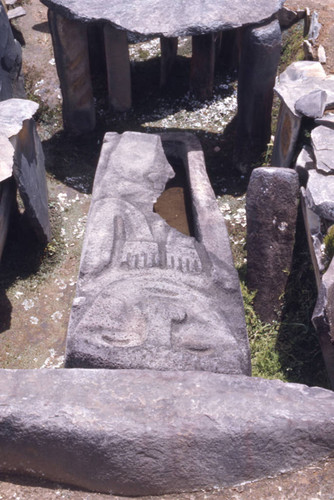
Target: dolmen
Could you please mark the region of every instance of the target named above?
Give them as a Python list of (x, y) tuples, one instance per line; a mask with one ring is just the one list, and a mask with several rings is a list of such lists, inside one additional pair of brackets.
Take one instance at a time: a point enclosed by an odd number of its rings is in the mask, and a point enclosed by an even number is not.
[[(197, 140), (189, 134), (150, 135), (135, 133), (107, 133), (105, 138), (95, 180), (77, 287), (69, 326), (65, 368), (52, 370), (0, 370), (0, 472), (30, 475), (109, 494), (139, 496), (208, 489), (257, 479), (302, 466), (332, 453), (334, 449), (334, 394), (328, 390), (250, 377), (249, 351), (238, 279), (233, 264), (225, 226), (206, 175), (203, 153)], [(186, 172), (192, 205), (193, 237), (182, 234), (167, 224), (152, 208), (168, 181), (181, 163)]]
[[(81, 0), (41, 0), (48, 8), (48, 17), (58, 75), (63, 98), (63, 120), (65, 129), (77, 135), (93, 130), (96, 125), (96, 114), (92, 74), (99, 60), (99, 77), (104, 74), (107, 83), (109, 108), (113, 111), (122, 112), (129, 110), (132, 105), (132, 79), (128, 45), (129, 42), (160, 38), (161, 56), (160, 84), (163, 88), (170, 84), (170, 78), (177, 55), (178, 37), (192, 36), (192, 54), (190, 67), (189, 86), (192, 93), (200, 100), (210, 99), (213, 94), (215, 67), (231, 68), (231, 61), (237, 58), (239, 67), (237, 135), (235, 149), (235, 161), (239, 169), (245, 173), (266, 149), (270, 140), (273, 91), (281, 49), (281, 30), (277, 16), (285, 0), (193, 0), (187, 3), (181, 0), (168, 1), (164, 0), (108, 0), (85, 1)], [(237, 52), (238, 56), (234, 59), (232, 54)]]

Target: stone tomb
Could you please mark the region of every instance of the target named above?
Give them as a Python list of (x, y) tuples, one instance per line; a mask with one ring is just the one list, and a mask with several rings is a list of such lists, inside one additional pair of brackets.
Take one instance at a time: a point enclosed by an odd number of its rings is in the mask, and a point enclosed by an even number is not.
[(145, 368), (163, 370), (203, 370), (233, 374), (250, 374), (250, 357), (239, 280), (233, 264), (225, 223), (219, 211), (206, 174), (203, 154), (197, 140), (189, 134), (165, 134), (162, 138), (166, 150), (181, 158), (187, 174), (192, 202), (194, 237), (186, 236), (168, 225), (153, 209), (153, 205), (164, 190), (167, 182), (175, 173), (166, 158), (159, 136), (129, 132), (120, 135), (113, 133), (106, 134), (95, 179), (92, 200), (83, 248), (76, 294), (69, 323), (66, 357), (66, 367)]

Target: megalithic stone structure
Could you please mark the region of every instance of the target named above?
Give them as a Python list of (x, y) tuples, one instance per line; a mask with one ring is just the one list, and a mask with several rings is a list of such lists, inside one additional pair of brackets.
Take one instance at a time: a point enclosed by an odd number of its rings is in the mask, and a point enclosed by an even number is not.
[(298, 174), (294, 170), (272, 167), (261, 167), (253, 170), (247, 192), (246, 210), (247, 214), (247, 283), (249, 288), (257, 291), (254, 302), (254, 306), (262, 321), (268, 322), (277, 318), (277, 311), (280, 306), (280, 297), (284, 292), (291, 267), (295, 236), (299, 190)]
[(271, 113), (273, 97), (273, 92), (281, 48), (281, 32), (278, 20), (275, 20), (261, 26), (251, 26), (243, 28), (241, 36), (241, 52), (239, 66), (238, 101), (237, 134), (235, 148), (235, 162), (238, 169), (242, 172), (247, 172), (254, 163), (259, 160), (261, 154), (265, 152), (271, 136)]
[(66, 367), (151, 368), (149, 369), (206, 370), (215, 372), (250, 374), (250, 357), (239, 280), (233, 264), (226, 227), (207, 177), (203, 155), (198, 141), (190, 135), (177, 134), (163, 135), (167, 150), (182, 159), (189, 181), (196, 238), (184, 235), (167, 224), (153, 209), (153, 204), (164, 190), (167, 181), (175, 175), (167, 160), (159, 136), (155, 135), (127, 132), (121, 135), (114, 133), (106, 134), (96, 175), (82, 254), (76, 297), (73, 304), (67, 339)]
[(331, 454), (334, 449), (334, 393), (327, 390), (238, 375), (233, 376), (202, 372), (165, 372), (150, 370), (117, 370), (46, 369), (42, 370), (0, 370), (0, 472), (5, 473), (25, 474), (100, 492), (130, 496), (151, 495), (198, 490), (235, 484), (265, 477), (306, 465)]

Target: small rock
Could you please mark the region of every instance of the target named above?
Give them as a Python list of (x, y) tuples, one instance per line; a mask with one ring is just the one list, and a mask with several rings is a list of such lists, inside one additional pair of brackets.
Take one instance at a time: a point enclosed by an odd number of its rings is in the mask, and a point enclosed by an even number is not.
[(323, 116), (325, 110), (327, 95), (326, 91), (320, 89), (312, 91), (308, 94), (301, 97), (297, 100), (295, 106), (295, 110), (299, 113), (309, 118), (319, 118)]
[(301, 19), (305, 17), (305, 10), (292, 10), (286, 7), (281, 8), (278, 13), (278, 19), (282, 30), (287, 29), (297, 22)]
[(326, 64), (326, 59), (327, 61), (325, 50), (323, 46), (321, 45), (319, 45), (318, 50), (318, 59), (321, 64)]
[(315, 42), (319, 36), (322, 25), (319, 23), (318, 18), (319, 17), (317, 12), (315, 11), (314, 11), (311, 18), (310, 27), (308, 35), (308, 40), (312, 41), (310, 42)]
[(304, 146), (299, 154), (295, 165), (295, 169), (298, 174), (301, 185), (306, 186), (308, 178), (308, 170), (315, 168), (315, 160), (312, 148), (309, 146)]
[(304, 56), (305, 59), (311, 61), (315, 60), (314, 50), (313, 46), (308, 40), (304, 40), (303, 44)]

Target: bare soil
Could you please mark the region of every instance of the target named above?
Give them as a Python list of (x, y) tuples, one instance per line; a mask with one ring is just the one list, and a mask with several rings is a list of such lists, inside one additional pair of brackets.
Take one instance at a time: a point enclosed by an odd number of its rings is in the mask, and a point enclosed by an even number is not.
[[(28, 14), (13, 23), (22, 33), (25, 43), (23, 50), (23, 66), (31, 97), (35, 95), (50, 108), (50, 113), (54, 113), (53, 123), (39, 128), (46, 156), (51, 214), (54, 238), (44, 253), (43, 266), (39, 268), (39, 262), (42, 252), (30, 239), (30, 233), (24, 229), (24, 217), (19, 224), (19, 231), (13, 231), (3, 257), (2, 266), (9, 271), (3, 274), (0, 301), (0, 367), (5, 368), (58, 368), (63, 364), (67, 325), (71, 306), (74, 295), (85, 222), (89, 207), (92, 180), (98, 154), (85, 158), (85, 143), (72, 139), (62, 133), (59, 116), (60, 96), (59, 83), (53, 57), (52, 46), (48, 29), (46, 8), (37, 0), (28, 0), (24, 7)], [(330, 458), (298, 471), (231, 488), (188, 494), (170, 495), (162, 498), (173, 500), (197, 500), (201, 499), (240, 500), (257, 499), (334, 500), (334, 458)], [(75, 500), (94, 500), (118, 497), (80, 491), (34, 479), (2, 477), (0, 483), (0, 499), (37, 499), (48, 500), (60, 498)], [(334, 73), (334, 0), (305, 0), (305, 4), (290, 0), (286, 4), (293, 8), (308, 6), (319, 13), (319, 20), (323, 26), (319, 41), (325, 48), (327, 57), (325, 68), (328, 73)], [(172, 188), (178, 200), (177, 213), (165, 215), (175, 220), (182, 216), (183, 194), (178, 186)], [(59, 158), (56, 153), (60, 141), (67, 141), (69, 158)], [(95, 141), (97, 153), (103, 134), (96, 132), (90, 137), (90, 141)], [(167, 192), (159, 202), (163, 211), (169, 203)], [(80, 174), (84, 161), (91, 166), (86, 177)], [(24, 261), (25, 254), (30, 252), (28, 264)], [(21, 248), (17, 254), (18, 244)]]

